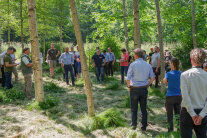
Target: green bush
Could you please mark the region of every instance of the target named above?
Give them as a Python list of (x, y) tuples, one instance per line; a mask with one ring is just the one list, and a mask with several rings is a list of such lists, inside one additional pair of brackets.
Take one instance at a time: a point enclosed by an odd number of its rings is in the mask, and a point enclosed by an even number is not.
[(48, 82), (50, 83), (46, 83), (44, 86), (44, 91), (56, 93), (61, 93), (65, 92), (65, 89), (61, 87), (58, 86), (52, 82)]
[(5, 102), (12, 102), (18, 100), (24, 100), (25, 99), (25, 95), (22, 91), (14, 90), (16, 89), (11, 89), (6, 91), (0, 95), (0, 101)]

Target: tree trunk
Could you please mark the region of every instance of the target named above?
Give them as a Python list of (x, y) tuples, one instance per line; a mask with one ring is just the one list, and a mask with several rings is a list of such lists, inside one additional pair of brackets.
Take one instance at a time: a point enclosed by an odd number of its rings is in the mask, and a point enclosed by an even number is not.
[(139, 1), (137, 0), (133, 0), (133, 5), (134, 19), (134, 48), (141, 48), (141, 41), (140, 28), (139, 13)]
[(62, 8), (63, 5), (62, 0), (60, 0), (59, 11), (60, 9), (60, 22), (59, 26), (60, 32), (60, 49), (61, 55), (63, 51), (62, 46), (63, 39), (62, 30), (62, 22), (63, 16), (62, 18), (63, 10), (63, 6)]
[(37, 26), (36, 13), (35, 4), (35, 0), (27, 0), (28, 8), (29, 25), (30, 27), (30, 37), (32, 53), (32, 58), (35, 80), (35, 97), (38, 102), (43, 102), (44, 100), (43, 82), (42, 77), (42, 68), (40, 59), (40, 55), (38, 37)]
[(161, 91), (163, 94), (165, 90), (165, 86), (163, 82), (162, 81), (164, 77), (165, 73), (165, 69), (164, 56), (163, 42), (162, 29), (162, 25), (160, 11), (159, 4), (159, 0), (155, 0), (156, 10), (157, 14), (158, 30), (159, 41), (160, 53), (161, 70)]
[(193, 44), (194, 48), (197, 48), (197, 44), (196, 35), (196, 29), (195, 16), (195, 11), (194, 4), (194, 0), (191, 0), (191, 8), (192, 22), (192, 30), (193, 40)]
[[(46, 55), (45, 50), (46, 41), (45, 38), (45, 31), (43, 31), (43, 62), (45, 62)], [(43, 24), (45, 25), (46, 24), (45, 21), (45, 14), (43, 17)], [(45, 6), (46, 4), (45, 0), (43, 0), (44, 6), (45, 11), (46, 10)]]
[(1, 31), (1, 25), (2, 21), (1, 16), (1, 12), (0, 15), (0, 54), (2, 51), (2, 44)]
[(24, 48), (24, 38), (23, 25), (23, 19), (22, 12), (23, 0), (20, 0), (20, 13), (21, 27), (21, 42), (22, 52)]
[(10, 46), (10, 0), (8, 0), (8, 46)]
[(78, 19), (78, 17), (76, 9), (76, 5), (74, 0), (70, 0), (70, 6), (72, 14), (73, 21), (75, 32), (76, 37), (79, 48), (81, 62), (82, 66), (83, 76), (85, 83), (86, 93), (87, 97), (88, 111), (89, 116), (94, 116), (94, 105), (93, 98), (92, 94), (91, 83), (88, 70), (87, 62), (86, 58), (87, 59), (85, 54), (84, 47), (83, 43), (82, 38), (80, 27)]
[(123, 11), (124, 23), (125, 37), (125, 43), (126, 49), (129, 53), (129, 44), (128, 33), (127, 20), (126, 7), (126, 2), (127, 1), (123, 0)]

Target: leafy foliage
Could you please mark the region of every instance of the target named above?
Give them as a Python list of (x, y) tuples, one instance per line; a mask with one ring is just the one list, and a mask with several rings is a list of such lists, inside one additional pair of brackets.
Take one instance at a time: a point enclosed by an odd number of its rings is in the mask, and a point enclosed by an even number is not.
[(121, 86), (118, 82), (113, 82), (115, 83), (112, 83), (107, 86), (106, 86), (105, 90), (119, 90)]
[(52, 82), (48, 82), (50, 83), (46, 83), (44, 86), (44, 90), (48, 92), (57, 93), (61, 93), (66, 91), (61, 87), (58, 86)]
[(13, 89), (5, 91), (4, 91), (0, 93), (0, 101), (3, 102), (12, 102), (18, 100), (24, 100), (25, 98), (25, 94), (21, 91)]

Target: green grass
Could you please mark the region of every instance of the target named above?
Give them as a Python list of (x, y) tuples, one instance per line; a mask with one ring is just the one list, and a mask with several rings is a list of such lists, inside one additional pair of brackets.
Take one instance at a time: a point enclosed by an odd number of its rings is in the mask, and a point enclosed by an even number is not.
[(119, 84), (121, 83), (115, 82), (113, 83), (112, 83), (108, 85), (103, 89), (107, 90), (119, 90), (123, 87)]
[(25, 99), (25, 95), (22, 91), (14, 89), (9, 89), (11, 90), (1, 90), (0, 93), (0, 102), (6, 103), (11, 102), (18, 100), (24, 100)]
[(82, 78), (80, 79), (75, 82), (75, 86), (78, 87), (84, 87), (85, 82), (84, 81)]
[(51, 93), (62, 93), (66, 92), (64, 88), (60, 87), (52, 82), (47, 82), (49, 83), (45, 83), (44, 86), (44, 91)]

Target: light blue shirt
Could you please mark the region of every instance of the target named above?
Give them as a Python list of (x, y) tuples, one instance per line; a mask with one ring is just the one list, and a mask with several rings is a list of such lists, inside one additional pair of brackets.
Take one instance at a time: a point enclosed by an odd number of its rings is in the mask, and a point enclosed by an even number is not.
[(105, 53), (107, 54), (102, 54), (105, 56), (106, 60), (106, 62), (109, 62), (109, 53)]
[(115, 59), (114, 53), (113, 52), (109, 52), (111, 53), (108, 53), (109, 57), (109, 61), (114, 61)]
[(149, 64), (141, 58), (138, 58), (140, 59), (136, 59), (133, 63), (130, 64), (127, 75), (127, 79), (125, 80), (130, 80), (130, 86), (138, 87), (141, 86), (145, 86), (149, 83), (148, 79), (150, 78), (154, 78), (155, 76), (152, 69), (151, 65)]
[(59, 61), (60, 63), (60, 61), (65, 65), (73, 64), (74, 62), (74, 55), (70, 53), (65, 53), (67, 52), (64, 53), (60, 56)]

